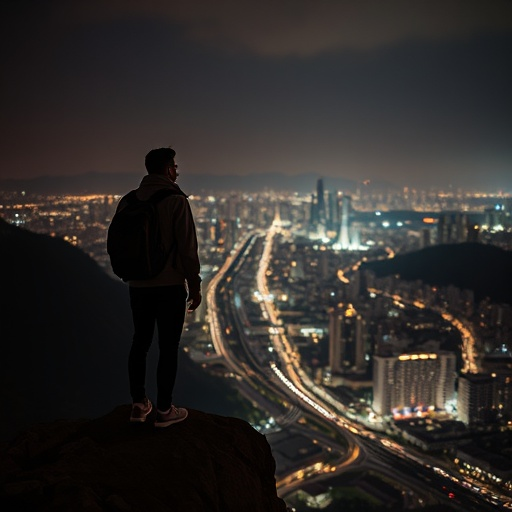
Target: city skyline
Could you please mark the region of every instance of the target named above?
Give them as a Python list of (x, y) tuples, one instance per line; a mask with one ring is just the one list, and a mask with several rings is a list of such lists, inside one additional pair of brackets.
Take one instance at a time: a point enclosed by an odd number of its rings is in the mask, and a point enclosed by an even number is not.
[[(497, 210), (494, 198), (475, 195), (411, 194), (406, 190), (353, 196), (335, 194), (319, 179), (314, 194), (268, 191), (252, 194), (215, 191), (190, 197), (200, 244), (204, 301), (188, 320), (182, 347), (195, 374), (202, 373), (240, 392), (227, 414), (244, 419), (266, 436), (274, 455), (277, 494), (292, 505), (315, 484), (314, 497), (326, 505), (336, 499), (335, 486), (362, 488), (367, 496), (382, 496), (382, 483), (377, 491), (349, 478), (353, 468), (385, 477), (393, 470), (392, 488), (401, 490), (396, 497), (422, 509), (426, 503), (456, 504), (455, 510), (480, 511), (511, 507), (512, 471), (502, 451), (509, 441), (512, 416), (510, 368), (511, 294), (501, 297), (490, 288), (484, 293), (472, 279), (477, 268), (485, 283), (500, 283), (509, 291), (511, 198), (505, 198)], [(108, 321), (117, 338), (113, 352), (104, 349), (115, 339), (100, 326), (100, 336), (91, 331), (114, 303), (122, 307), (122, 301), (108, 299), (102, 313), (95, 312), (111, 288), (125, 288), (113, 274), (105, 249), (105, 235), (118, 199), (112, 194), (57, 196), (15, 192), (0, 192), (1, 234), (8, 249), (2, 255), (7, 284), (6, 297), (22, 296), (24, 307), (5, 307), (6, 341), (26, 352), (31, 343), (53, 353), (52, 366), (37, 364), (31, 371), (62, 375), (61, 364), (71, 373), (53, 395), (55, 405), (64, 404), (64, 417), (73, 414), (64, 396), (76, 392), (77, 367), (94, 368), (100, 359), (89, 351), (101, 349), (106, 359), (125, 350), (131, 333)], [(16, 398), (28, 386), (28, 400), (38, 400), (29, 380), (13, 364), (10, 388)], [(40, 272), (26, 275), (20, 251), (39, 254)], [(405, 257), (423, 254), (420, 274), (409, 274)], [(65, 378), (41, 380), (37, 393), (48, 394), (48, 386)], [(73, 354), (53, 349), (62, 342), (67, 348), (73, 340)], [(475, 451), (485, 428), (486, 450)], [(208, 408), (221, 406), (218, 394), (209, 400)], [(44, 296), (38, 292), (48, 280), (54, 284)], [(71, 289), (85, 304), (69, 299)], [(31, 326), (37, 327), (37, 337), (26, 335)], [(184, 400), (190, 408), (196, 399), (193, 394)], [(111, 393), (105, 402), (124, 400)], [(46, 406), (44, 413), (54, 417), (55, 409)], [(36, 417), (42, 413), (29, 405), (30, 413)], [(386, 212), (385, 205), (406, 209)], [(149, 396), (154, 396), (153, 384), (148, 383)], [(447, 271), (452, 277), (446, 282), (442, 276)]]
[(74, 2), (71, 10), (62, 1), (10, 3), (3, 18), (3, 55), (8, 75), (2, 86), (5, 103), (2, 127), (0, 178), (30, 178), (47, 175), (76, 175), (90, 172), (143, 173), (144, 154), (153, 147), (174, 145), (183, 175), (253, 175), (264, 172), (294, 176), (308, 173), (351, 180), (389, 181), (399, 186), (462, 186), (509, 190), (512, 165), (510, 116), (512, 73), (507, 63), (512, 47), (512, 5), (508, 2), (453, 1), (423, 3), (392, 1), (383, 8), (379, 2), (293, 2), (293, 10), (288, 2), (217, 2), (214, 9), (208, 2), (153, 2), (148, 6), (122, 2)]

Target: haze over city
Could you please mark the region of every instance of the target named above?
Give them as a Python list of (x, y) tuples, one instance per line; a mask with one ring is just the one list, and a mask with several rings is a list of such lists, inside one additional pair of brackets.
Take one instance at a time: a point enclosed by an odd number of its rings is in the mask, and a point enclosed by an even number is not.
[(442, 1), (420, 2), (333, 1), (255, 2), (158, 1), (149, 3), (111, 1), (41, 2), (21, 1), (6, 4), (2, 18), (2, 55), (6, 76), (2, 83), (3, 113), (1, 123), (0, 178), (30, 178), (46, 175), (72, 175), (90, 172), (143, 172), (143, 157), (150, 148), (172, 144), (177, 149), (180, 168), (188, 174), (245, 175), (272, 172), (292, 175), (308, 173), (358, 180), (388, 181), (399, 186), (448, 186), (508, 191), (512, 165), (511, 95), (512, 5), (509, 1)]

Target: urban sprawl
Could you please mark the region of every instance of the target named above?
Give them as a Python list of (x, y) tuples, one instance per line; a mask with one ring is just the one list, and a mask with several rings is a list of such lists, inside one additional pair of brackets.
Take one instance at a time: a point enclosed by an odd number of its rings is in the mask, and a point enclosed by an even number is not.
[[(378, 190), (364, 183), (350, 191), (328, 190), (328, 179), (313, 182), (311, 193), (230, 191), (194, 194), (189, 197), (196, 221), (202, 267), (204, 304), (187, 323), (186, 350), (194, 360), (212, 369), (222, 357), (232, 376), (257, 382), (250, 367), (263, 368), (268, 378), (285, 386), (326, 418), (336, 417), (355, 434), (378, 439), (390, 450), (418, 457), (426, 464), (427, 456), (445, 455), (434, 467), (440, 479), (449, 477), (467, 489), (484, 489), (484, 500), (506, 507), (512, 502), (512, 463), (502, 439), (512, 428), (512, 305), (476, 297), (472, 290), (401, 279), (400, 275), (378, 276), (366, 263), (391, 258), (438, 245), (477, 242), (512, 250), (512, 196), (504, 194), (469, 193), (460, 191)], [(0, 192), (0, 215), (7, 221), (24, 229), (62, 238), (90, 255), (114, 279), (106, 252), (106, 232), (120, 196), (109, 195), (45, 196), (20, 192)], [(281, 405), (262, 408), (268, 412), (255, 420), (255, 427), (268, 434), (297, 418)], [(282, 488), (292, 489), (295, 481), (307, 477), (308, 465), (297, 471), (283, 471)], [(308, 467), (311, 473), (331, 470), (327, 462)], [(260, 384), (256, 384), (244, 392), (248, 398)], [(284, 460), (277, 463), (282, 470), (288, 464)]]

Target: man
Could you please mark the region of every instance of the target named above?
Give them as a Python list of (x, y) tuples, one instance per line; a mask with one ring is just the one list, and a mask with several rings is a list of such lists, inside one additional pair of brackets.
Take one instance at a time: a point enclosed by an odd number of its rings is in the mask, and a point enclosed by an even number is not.
[[(170, 255), (163, 270), (155, 277), (150, 279), (128, 281), (134, 329), (133, 339), (128, 362), (130, 389), (133, 404), (130, 422), (144, 422), (152, 410), (152, 402), (146, 397), (145, 384), (147, 354), (152, 342), (155, 324), (158, 331), (159, 359), (157, 369), (157, 404), (156, 427), (164, 427), (185, 420), (189, 411), (173, 406), (173, 390), (176, 377), (179, 344), (188, 303), (188, 313), (193, 311), (201, 304), (200, 277), (200, 266), (194, 221), (187, 197), (175, 183), (178, 175), (174, 149), (161, 148), (150, 151), (146, 156), (145, 163), (148, 174), (142, 180), (135, 194), (139, 200), (147, 200), (156, 192), (164, 188), (174, 191), (156, 205), (164, 244)], [(122, 200), (117, 209), (124, 207)]]

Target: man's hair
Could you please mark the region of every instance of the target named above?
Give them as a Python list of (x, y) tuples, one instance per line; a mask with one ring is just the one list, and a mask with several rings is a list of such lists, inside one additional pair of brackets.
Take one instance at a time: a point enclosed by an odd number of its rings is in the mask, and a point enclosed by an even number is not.
[(176, 152), (172, 148), (168, 147), (169, 148), (160, 148), (151, 150), (145, 157), (145, 166), (148, 174), (161, 174), (165, 173), (165, 167), (175, 158)]

